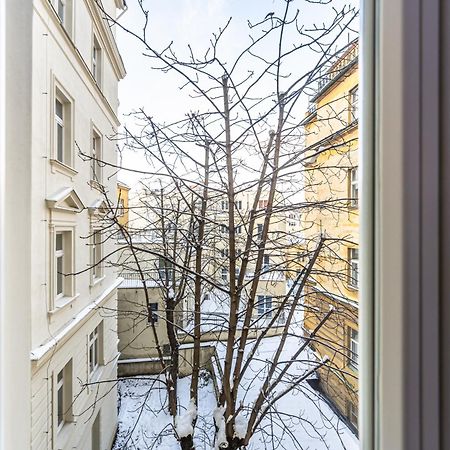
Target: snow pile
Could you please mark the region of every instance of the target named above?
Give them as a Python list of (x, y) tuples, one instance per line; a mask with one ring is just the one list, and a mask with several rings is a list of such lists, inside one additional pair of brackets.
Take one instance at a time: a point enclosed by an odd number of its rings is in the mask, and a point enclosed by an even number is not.
[(185, 413), (176, 417), (176, 426), (175, 426), (177, 434), (180, 438), (182, 437), (186, 437), (194, 434), (193, 424), (197, 417), (197, 407), (196, 407), (193, 399), (191, 399), (189, 403), (188, 407)]
[[(200, 450), (227, 449), (227, 444), (225, 432), (226, 422), (224, 407), (217, 407), (213, 381), (209, 376), (202, 378), (199, 387), (198, 409), (190, 400), (190, 376), (178, 380), (178, 390), (179, 404), (183, 411), (174, 427), (172, 419), (168, 412), (168, 401), (163, 376), (146, 377), (128, 378), (119, 382), (120, 403), (118, 435), (113, 450), (145, 450), (149, 449), (168, 450), (179, 450), (180, 446), (177, 437), (186, 436), (192, 433), (195, 418), (194, 447)], [(263, 450), (271, 448), (298, 450), (302, 448), (314, 450), (357, 450), (359, 447), (357, 438), (331, 408), (322, 396), (304, 381), (275, 403), (272, 413), (262, 420), (257, 430), (250, 440), (247, 450)], [(245, 437), (247, 426), (247, 418), (264, 383), (264, 377), (279, 343), (279, 337), (264, 338), (239, 385), (238, 401), (243, 406), (235, 418), (234, 436), (240, 439)], [(298, 380), (311, 371), (320, 363), (311, 351), (306, 349), (290, 367), (285, 381), (277, 386), (276, 392), (282, 392), (292, 385), (292, 380)], [(296, 353), (302, 340), (294, 336), (288, 336), (280, 361), (289, 361), (292, 355)], [(215, 342), (219, 358), (219, 364), (223, 364), (226, 349), (223, 343)], [(252, 341), (245, 349), (246, 355), (252, 347)], [(215, 424), (218, 430), (216, 434)]]
[(224, 417), (225, 408), (224, 406), (220, 406), (215, 409), (213, 414), (215, 423), (217, 428), (216, 442), (215, 449), (218, 450), (228, 447), (228, 443), (226, 437), (226, 432), (225, 427), (226, 425)]
[(246, 435), (248, 424), (248, 422), (246, 418), (241, 414), (236, 416), (235, 420), (234, 431), (234, 435), (239, 439), (244, 439)]

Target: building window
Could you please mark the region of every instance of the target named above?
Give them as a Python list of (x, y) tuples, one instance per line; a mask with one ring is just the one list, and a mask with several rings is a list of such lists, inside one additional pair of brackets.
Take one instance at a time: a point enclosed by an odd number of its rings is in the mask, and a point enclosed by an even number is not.
[(269, 255), (264, 255), (263, 257), (263, 261), (262, 270), (265, 271), (269, 270), (270, 266), (270, 259)]
[(347, 416), (351, 424), (356, 428), (358, 428), (358, 408), (354, 403), (349, 401), (347, 404)]
[(356, 248), (348, 248), (348, 264), (349, 264), (348, 283), (352, 288), (358, 288), (359, 282), (359, 250)]
[(241, 210), (242, 208), (242, 202), (243, 201), (239, 200), (235, 202), (235, 205), (236, 209)]
[(103, 254), (102, 235), (100, 230), (95, 230), (92, 234), (92, 272), (94, 280), (99, 279), (103, 276), (103, 269), (102, 262)]
[(258, 316), (261, 316), (260, 317), (264, 315), (264, 317), (271, 318), (272, 316), (272, 298), (271, 296), (263, 295), (258, 295), (257, 300), (257, 308)]
[(94, 130), (92, 131), (91, 156), (91, 179), (96, 182), (102, 183), (102, 168), (101, 164), (102, 158), (102, 144), (100, 135)]
[(242, 225), (240, 225), (236, 227), (236, 234), (241, 234), (242, 232)]
[(88, 356), (88, 361), (89, 373), (91, 377), (96, 371), (101, 363), (102, 340), (103, 338), (103, 321), (89, 334), (89, 340), (88, 347), (89, 351)]
[(358, 331), (354, 329), (349, 327), (348, 330), (348, 336), (349, 342), (348, 346), (349, 350), (348, 359), (348, 365), (354, 369), (358, 369), (358, 359), (359, 355), (358, 342), (359, 337), (358, 336)]
[(165, 280), (169, 281), (172, 278), (173, 274), (173, 264), (165, 259), (164, 257), (159, 257), (159, 276), (161, 280)]
[(228, 258), (229, 256), (229, 249), (227, 248), (223, 249), (221, 249), (220, 252), (222, 258)]
[(53, 4), (57, 15), (61, 23), (64, 28), (70, 36), (72, 33), (72, 0), (53, 0)]
[(68, 274), (73, 273), (72, 256), (72, 245), (73, 235), (71, 231), (59, 231), (55, 233), (54, 249), (55, 261), (54, 279), (56, 299), (73, 296), (73, 276)]
[(229, 233), (229, 227), (223, 224), (221, 224), (220, 227), (220, 232), (223, 234)]
[(96, 36), (94, 34), (93, 38), (92, 57), (92, 74), (96, 82), (100, 87), (101, 85), (101, 72), (102, 52), (101, 47), (98, 40)]
[(222, 281), (228, 281), (228, 270), (227, 268), (223, 268), (222, 267), (221, 272)]
[(59, 373), (58, 371), (56, 382), (56, 403), (57, 425), (58, 432), (64, 425), (72, 420), (72, 360), (70, 360)]
[(118, 204), (117, 211), (117, 215), (118, 217), (122, 217), (126, 214), (125, 213), (124, 199), (119, 199)]
[(349, 95), (350, 97), (349, 102), (350, 100), (349, 122), (351, 123), (357, 120), (358, 118), (358, 86), (357, 86), (351, 90)]
[(263, 224), (257, 224), (257, 239), (261, 240), (262, 238), (263, 228)]
[(155, 303), (150, 303), (150, 309), (151, 317), (154, 323), (157, 323), (159, 318), (158, 313), (158, 304), (157, 302)]
[(359, 188), (358, 181), (358, 167), (356, 167), (349, 170), (349, 190), (350, 206), (353, 207), (357, 207), (358, 205), (359, 191), (358, 186)]
[(54, 159), (68, 166), (72, 166), (72, 153), (71, 130), (71, 118), (72, 112), (71, 103), (67, 96), (66, 96), (57, 88), (55, 93), (54, 112)]
[(221, 207), (222, 211), (228, 211), (229, 207), (229, 202), (224, 200), (223, 200), (221, 202)]
[(261, 209), (267, 208), (268, 204), (268, 200), (259, 200), (258, 204), (258, 208)]

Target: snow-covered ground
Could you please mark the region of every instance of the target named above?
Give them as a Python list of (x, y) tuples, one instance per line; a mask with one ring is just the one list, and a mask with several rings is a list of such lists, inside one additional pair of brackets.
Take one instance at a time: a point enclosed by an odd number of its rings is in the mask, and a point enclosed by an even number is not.
[[(358, 450), (358, 442), (355, 436), (339, 418), (318, 393), (311, 389), (306, 382), (302, 382), (301, 386), (280, 399), (271, 413), (261, 424), (259, 430), (253, 437), (247, 450), (267, 450), (271, 449), (300, 450)], [(149, 449), (170, 450), (179, 449), (167, 410), (167, 397), (160, 377), (141, 377), (122, 380), (119, 384), (120, 403), (118, 436), (113, 450), (145, 450)], [(247, 405), (251, 405), (261, 389), (263, 377), (279, 341), (280, 337), (271, 337), (263, 340), (241, 384), (240, 399)], [(196, 450), (210, 450), (214, 448), (213, 439), (214, 435), (213, 414), (216, 404), (212, 380), (205, 376), (201, 384), (199, 399), (199, 415), (195, 432)], [(289, 383), (312, 368), (313, 358), (310, 352), (304, 351), (288, 372)], [(179, 398), (183, 409), (189, 405), (189, 390), (190, 376), (179, 380)], [(298, 348), (301, 340), (291, 335), (288, 340), (280, 361), (287, 361)], [(217, 343), (218, 359), (223, 362), (225, 348), (223, 344)], [(280, 385), (277, 392), (285, 387)], [(249, 343), (247, 353), (252, 348)]]

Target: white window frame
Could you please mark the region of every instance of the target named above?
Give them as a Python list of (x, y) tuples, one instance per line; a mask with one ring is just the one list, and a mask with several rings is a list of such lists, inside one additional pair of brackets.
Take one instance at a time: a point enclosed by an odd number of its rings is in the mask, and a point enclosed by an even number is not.
[[(75, 268), (74, 264), (75, 260), (74, 248), (75, 228), (73, 227), (54, 226), (51, 240), (52, 246), (52, 254), (51, 287), (52, 285), (50, 310), (52, 311), (63, 306), (75, 298), (75, 277), (72, 275), (62, 276), (62, 292), (58, 292), (58, 259), (63, 257), (63, 274), (75, 273)], [(62, 250), (56, 250), (57, 235), (62, 235)]]
[(348, 250), (348, 285), (354, 289), (358, 289), (359, 285), (359, 249), (356, 247), (349, 247)]
[(88, 337), (88, 365), (89, 375), (91, 379), (100, 366), (100, 343), (99, 328), (97, 325)]
[(349, 170), (349, 191), (350, 207), (354, 208), (358, 207), (359, 199), (359, 191), (358, 172), (358, 168), (357, 166), (350, 169)]
[(91, 138), (91, 179), (94, 183), (103, 184), (103, 168), (101, 163), (103, 156), (103, 140), (102, 136), (98, 130), (92, 125)]
[(228, 269), (226, 268), (222, 268), (221, 271), (221, 278), (223, 282), (228, 282)]
[(357, 371), (358, 370), (359, 356), (359, 331), (351, 327), (348, 327), (348, 366)]
[(102, 48), (95, 32), (93, 32), (92, 37), (92, 65), (91, 69), (92, 71), (92, 75), (98, 86), (101, 87), (102, 83), (102, 65), (103, 53)]
[(54, 372), (54, 403), (53, 407), (54, 415), (54, 421), (56, 434), (59, 434), (66, 424), (73, 422), (73, 364), (71, 358), (64, 366)]
[(264, 318), (268, 318), (268, 319), (272, 318), (273, 302), (273, 297), (269, 295), (258, 295), (257, 298), (257, 305), (256, 303), (258, 317), (260, 317), (264, 316)]
[(93, 228), (91, 236), (91, 256), (92, 278), (92, 284), (94, 284), (100, 280), (104, 277), (104, 265), (102, 261), (103, 257), (103, 237), (100, 228)]
[(123, 217), (125, 214), (125, 203), (123, 198), (121, 198), (118, 200), (117, 213), (117, 217)]
[(359, 109), (358, 111), (359, 101), (359, 86), (357, 85), (349, 91), (349, 101), (350, 105), (349, 112), (349, 123), (353, 123), (354, 121), (358, 120), (358, 115)]
[[(73, 137), (74, 135), (74, 103), (73, 99), (62, 87), (55, 79), (54, 82), (52, 103), (52, 115), (53, 119), (52, 134), (52, 149), (51, 162), (56, 164), (61, 168), (69, 169), (70, 174), (73, 175), (75, 170), (74, 165)], [(59, 155), (58, 131), (58, 127), (61, 127), (63, 135), (62, 138), (62, 156)], [(62, 117), (59, 116), (56, 111), (56, 102), (59, 102), (62, 106)]]
[[(73, 25), (73, 0), (52, 0), (53, 7), (56, 14), (62, 26), (68, 34), (72, 37)], [(61, 6), (63, 13), (61, 15), (60, 8)]]

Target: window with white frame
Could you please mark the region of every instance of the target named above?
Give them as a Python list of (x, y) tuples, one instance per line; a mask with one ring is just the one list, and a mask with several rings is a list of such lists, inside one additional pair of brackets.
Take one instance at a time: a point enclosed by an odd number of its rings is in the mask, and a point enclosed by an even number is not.
[(235, 202), (235, 205), (238, 210), (241, 210), (242, 208), (242, 202), (243, 201), (239, 200)]
[(103, 321), (89, 334), (88, 341), (88, 359), (89, 375), (92, 376), (97, 370), (101, 364), (102, 343), (103, 335)]
[(101, 136), (94, 130), (92, 130), (91, 155), (91, 179), (96, 182), (102, 183), (102, 168), (101, 164), (102, 158), (102, 143)]
[(223, 200), (221, 202), (221, 207), (222, 211), (228, 211), (229, 207), (229, 202), (224, 200)]
[(358, 167), (355, 167), (349, 170), (349, 190), (350, 206), (353, 207), (357, 207), (358, 205), (359, 194), (358, 173)]
[(359, 349), (359, 335), (358, 331), (350, 327), (348, 329), (348, 365), (355, 369), (359, 368), (358, 367)]
[(66, 95), (64, 95), (60, 89), (56, 88), (55, 92), (54, 111), (54, 159), (68, 166), (72, 166), (72, 133), (71, 126), (72, 106), (70, 101)]
[(97, 38), (94, 33), (93, 37), (92, 56), (92, 74), (97, 84), (101, 87), (101, 71), (102, 55), (102, 51), (101, 47)]
[(72, 405), (73, 401), (72, 396), (72, 359), (57, 373), (56, 380), (56, 404), (55, 406), (57, 430), (60, 431), (65, 424), (73, 420), (72, 409)]
[(268, 204), (268, 200), (259, 200), (258, 203), (258, 208), (261, 209), (267, 208)]
[(172, 278), (173, 274), (173, 264), (165, 258), (163, 257), (159, 257), (159, 276), (161, 280), (169, 280)]
[(100, 279), (103, 275), (103, 267), (102, 263), (103, 253), (103, 240), (102, 235), (100, 230), (94, 230), (92, 234), (92, 259), (91, 263), (92, 265), (92, 274), (94, 281)]
[(222, 268), (221, 271), (221, 275), (222, 281), (228, 281), (228, 269), (226, 268)]
[(54, 276), (55, 298), (57, 300), (65, 297), (69, 297), (73, 296), (73, 275), (69, 275), (73, 272), (73, 260), (72, 256), (73, 240), (73, 235), (72, 231), (65, 230), (63, 231), (56, 231), (54, 243)]
[(119, 217), (123, 217), (125, 214), (125, 210), (124, 199), (119, 199), (118, 203), (117, 212), (117, 216)]
[(271, 318), (272, 316), (272, 296), (264, 295), (258, 295), (257, 300), (257, 308), (258, 316), (263, 316), (266, 318)]
[(358, 288), (359, 282), (359, 252), (358, 248), (349, 248), (348, 251), (348, 284), (354, 288)]
[(228, 258), (229, 256), (229, 249), (227, 248), (222, 248), (220, 251), (221, 257), (224, 258)]
[(351, 90), (349, 94), (350, 98), (349, 100), (350, 104), (350, 113), (349, 117), (350, 123), (358, 119), (358, 96), (359, 98), (358, 90), (358, 86), (357, 86)]
[(242, 225), (238, 225), (235, 230), (236, 234), (241, 234), (242, 232)]

